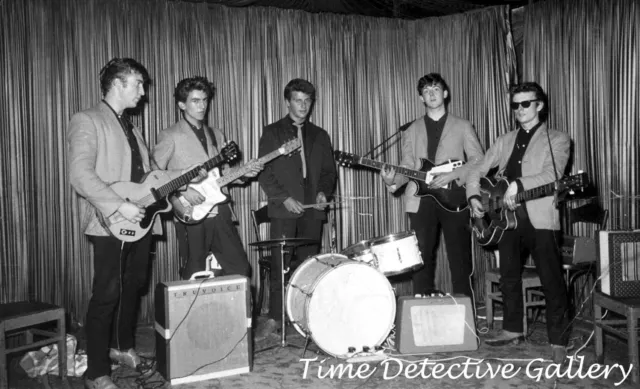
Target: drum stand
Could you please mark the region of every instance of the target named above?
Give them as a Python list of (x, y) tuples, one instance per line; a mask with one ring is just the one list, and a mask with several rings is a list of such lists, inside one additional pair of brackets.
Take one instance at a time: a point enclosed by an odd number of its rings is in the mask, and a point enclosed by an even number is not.
[(285, 278), (284, 255), (285, 251), (284, 248), (287, 244), (284, 240), (278, 244), (280, 247), (281, 275), (281, 302), (282, 306), (281, 329), (281, 340), (280, 344), (269, 346), (255, 352), (256, 354), (265, 351), (280, 347), (284, 348), (288, 346), (303, 349), (302, 357), (304, 357), (310, 341), (310, 335), (307, 334), (305, 337), (305, 343), (304, 347), (295, 344), (291, 344), (287, 343), (286, 338), (286, 323), (285, 294)]

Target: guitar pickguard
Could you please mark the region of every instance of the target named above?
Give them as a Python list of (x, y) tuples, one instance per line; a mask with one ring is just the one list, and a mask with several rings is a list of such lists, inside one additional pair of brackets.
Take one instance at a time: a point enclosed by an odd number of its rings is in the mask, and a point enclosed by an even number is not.
[(220, 178), (219, 169), (216, 168), (209, 172), (206, 178), (198, 182), (189, 184), (189, 187), (194, 189), (200, 193), (205, 197), (205, 201), (203, 203), (190, 207), (190, 218), (197, 221), (206, 218), (213, 207), (218, 204), (225, 201), (227, 197), (221, 190), (216, 181)]

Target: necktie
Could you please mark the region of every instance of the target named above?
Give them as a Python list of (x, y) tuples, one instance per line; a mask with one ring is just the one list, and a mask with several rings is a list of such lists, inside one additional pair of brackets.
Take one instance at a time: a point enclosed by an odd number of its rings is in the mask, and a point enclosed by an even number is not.
[(297, 131), (297, 135), (301, 145), (301, 149), (300, 147), (301, 152), (300, 154), (302, 162), (302, 166), (303, 178), (306, 178), (306, 159), (304, 147), (304, 142), (302, 132), (302, 124), (300, 124), (294, 123), (298, 130)]

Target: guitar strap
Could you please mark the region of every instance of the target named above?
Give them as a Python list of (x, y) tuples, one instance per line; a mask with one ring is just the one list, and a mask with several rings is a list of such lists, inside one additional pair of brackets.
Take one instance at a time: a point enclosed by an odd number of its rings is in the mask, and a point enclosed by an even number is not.
[(557, 169), (555, 161), (554, 154), (551, 144), (550, 136), (549, 133), (549, 129), (547, 128), (546, 130), (549, 148), (550, 148), (550, 151), (553, 167), (555, 179), (554, 201), (554, 203), (558, 208), (558, 194), (557, 187), (559, 179), (558, 176)]
[[(218, 153), (220, 152), (215, 135), (211, 127), (205, 125), (206, 130), (207, 128), (208, 133), (211, 138), (213, 147), (215, 148)], [(229, 200), (227, 204), (231, 214), (231, 219), (233, 222), (237, 222), (238, 220), (237, 216), (234, 210), (233, 203), (233, 201), (230, 197)], [(220, 188), (221, 192), (224, 188)], [(217, 204), (216, 207), (218, 206)]]
[(211, 139), (212, 144), (214, 148), (218, 151), (218, 146), (216, 138), (214, 133), (211, 127), (205, 125), (205, 129), (206, 128)]

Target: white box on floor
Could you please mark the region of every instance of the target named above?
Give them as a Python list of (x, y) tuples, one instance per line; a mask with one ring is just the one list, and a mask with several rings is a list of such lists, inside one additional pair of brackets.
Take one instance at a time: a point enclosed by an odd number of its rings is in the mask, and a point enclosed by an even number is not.
[(213, 278), (160, 283), (156, 286), (155, 299), (156, 358), (159, 372), (170, 383), (174, 385), (206, 380), (250, 372), (252, 368), (252, 341), (249, 279), (241, 276), (226, 276)]

